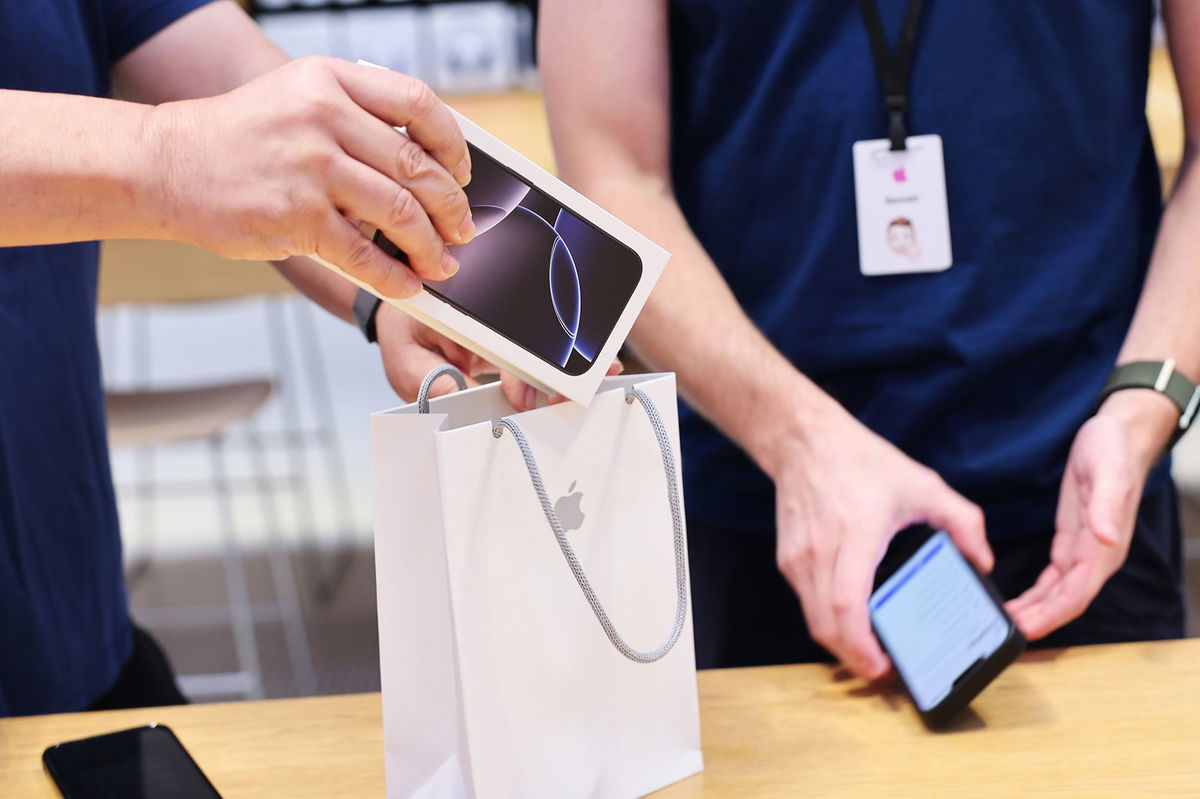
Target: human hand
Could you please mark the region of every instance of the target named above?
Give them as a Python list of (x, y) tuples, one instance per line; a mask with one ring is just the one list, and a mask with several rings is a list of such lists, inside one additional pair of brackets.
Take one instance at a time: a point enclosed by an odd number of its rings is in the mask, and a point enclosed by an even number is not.
[[(478, 385), (476, 377), (499, 370), (482, 358), (428, 327), (392, 305), (383, 302), (376, 315), (376, 333), (389, 383), (398, 395), (409, 401), (414, 401), (424, 377), (433, 369), (445, 363), (453, 364), (465, 375), (469, 386)], [(501, 391), (516, 411), (523, 411), (536, 407), (539, 392), (511, 374), (500, 371)], [(431, 398), (450, 393), (454, 388), (452, 382), (439, 380), (432, 385), (429, 394)], [(622, 368), (620, 361), (614, 361), (607, 374), (619, 374)], [(555, 396), (548, 399), (551, 404), (563, 401), (563, 397)]]
[(892, 538), (903, 528), (922, 522), (947, 531), (964, 555), (985, 573), (991, 570), (994, 559), (986, 541), (983, 515), (979, 508), (949, 488), (936, 473), (914, 461), (836, 406), (806, 423), (802, 437), (783, 446), (777, 468), (768, 468), (775, 482), (777, 499), (777, 564), (799, 596), (811, 635), (855, 674), (874, 680), (885, 675), (891, 665), (874, 635), (868, 618), (868, 603), (876, 570)]
[(1032, 587), (1006, 604), (1007, 609), (1028, 640), (1040, 639), (1082, 614), (1106, 582), (1124, 563), (1133, 535), (1137, 512), (1149, 470), (1162, 452), (1178, 419), (1178, 411), (1168, 399), (1148, 391), (1121, 391), (1108, 398), (1097, 414), (1082, 425), (1073, 443), (1061, 487), (1051, 551), (1051, 561)]
[[(402, 74), (316, 56), (292, 62), (224, 95), (157, 106), (148, 117), (145, 135), (157, 154), (158, 188), (154, 200), (170, 237), (198, 244), (227, 257), (276, 260), (293, 255), (316, 255), (390, 297), (408, 297), (421, 289), (420, 277), (439, 281), (458, 271), (445, 243), (466, 243), (475, 233), (465, 193), (471, 167), (465, 140), (449, 110), (424, 83)], [(409, 267), (372, 244), (352, 219), (376, 225), (408, 255)]]
[[(504, 372), (501, 376), (502, 389), (506, 398), (517, 412), (535, 409), (542, 394), (537, 389), (529, 385), (514, 375)], [(623, 365), (619, 359), (615, 359), (606, 372), (606, 376), (614, 376), (623, 373)], [(546, 404), (556, 404), (567, 401), (565, 397), (556, 394), (546, 397)]]
[[(478, 356), (386, 302), (381, 304), (376, 315), (376, 333), (386, 375), (390, 384), (399, 396), (410, 402), (415, 400), (425, 376), (436, 367), (448, 363), (458, 368), (465, 376), (469, 386), (479, 385), (475, 376), (496, 369)], [(455, 388), (451, 380), (438, 380), (430, 387), (429, 398), (451, 393)]]

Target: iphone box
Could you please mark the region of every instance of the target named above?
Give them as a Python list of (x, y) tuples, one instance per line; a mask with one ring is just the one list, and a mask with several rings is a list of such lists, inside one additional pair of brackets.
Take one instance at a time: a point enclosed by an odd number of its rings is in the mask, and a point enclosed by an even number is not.
[[(473, 178), (465, 189), (478, 233), (470, 243), (448, 247), (462, 266), (458, 273), (445, 281), (426, 281), (424, 290), (404, 300), (382, 298), (447, 337), (540, 390), (589, 404), (670, 257), (657, 245), (455, 111), (470, 150)], [(402, 259), (404, 255), (378, 231), (366, 230), (387, 253)], [(363, 288), (371, 288), (325, 263)]]

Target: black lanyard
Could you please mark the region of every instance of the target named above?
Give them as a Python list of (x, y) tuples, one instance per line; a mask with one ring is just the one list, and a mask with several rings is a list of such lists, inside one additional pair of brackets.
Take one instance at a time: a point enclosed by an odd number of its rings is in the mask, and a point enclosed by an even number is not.
[(906, 150), (909, 73), (913, 49), (924, 6), (924, 0), (910, 0), (901, 31), (897, 49), (893, 52), (888, 43), (876, 0), (857, 0), (868, 36), (889, 120), (889, 137), (892, 151)]

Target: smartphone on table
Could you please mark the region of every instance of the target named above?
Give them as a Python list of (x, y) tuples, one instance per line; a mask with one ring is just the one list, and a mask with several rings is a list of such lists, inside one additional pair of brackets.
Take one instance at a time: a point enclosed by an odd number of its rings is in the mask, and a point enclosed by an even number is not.
[(933, 728), (943, 725), (959, 712), (1025, 650), (1025, 639), (1003, 606), (1003, 600), (987, 578), (976, 571), (945, 532), (922, 527), (911, 531), (889, 552), (879, 570), (868, 607), (872, 626), (925, 723)]
[(59, 744), (46, 749), (43, 755), (44, 765), (65, 799), (220, 799), (220, 795), (171, 730), (164, 725), (151, 725)]

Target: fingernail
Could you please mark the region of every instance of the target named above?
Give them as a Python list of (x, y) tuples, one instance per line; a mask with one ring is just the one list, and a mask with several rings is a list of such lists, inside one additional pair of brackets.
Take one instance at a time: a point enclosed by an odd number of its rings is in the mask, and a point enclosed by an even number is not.
[(458, 240), (460, 244), (465, 244), (472, 240), (476, 233), (476, 226), (469, 211), (460, 224), (458, 231)]
[(471, 177), (471, 164), (469, 156), (463, 159), (453, 172), (453, 176), (460, 186), (464, 187), (470, 183)]
[(407, 296), (412, 296), (419, 292), (423, 288), (423, 284), (419, 278), (411, 274), (405, 275), (405, 287)]
[(530, 387), (526, 387), (524, 395), (525, 409), (532, 409), (536, 406), (537, 394), (536, 389)]
[(459, 262), (446, 250), (443, 254), (441, 262), (441, 266), (444, 277), (449, 278), (458, 272), (460, 268)]

